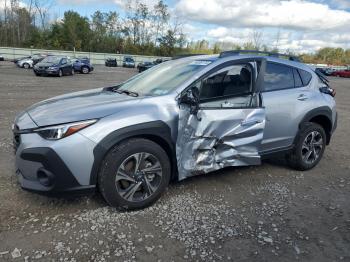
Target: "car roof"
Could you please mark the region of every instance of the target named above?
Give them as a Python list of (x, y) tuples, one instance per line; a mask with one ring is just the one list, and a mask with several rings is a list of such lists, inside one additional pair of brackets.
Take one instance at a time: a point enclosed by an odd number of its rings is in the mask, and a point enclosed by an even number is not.
[(313, 71), (312, 68), (307, 65), (303, 63), (298, 61), (294, 61), (286, 59), (270, 56), (259, 55), (253, 54), (234, 54), (223, 57), (219, 57), (221, 56), (217, 55), (197, 55), (199, 56), (194, 55), (186, 57), (180, 58), (178, 59), (185, 59), (194, 61), (198, 60), (203, 61), (217, 62), (220, 63), (220, 61), (224, 62), (238, 60), (243, 59), (247, 59), (264, 58), (268, 61), (287, 65), (289, 66), (296, 67), (302, 69), (306, 71)]

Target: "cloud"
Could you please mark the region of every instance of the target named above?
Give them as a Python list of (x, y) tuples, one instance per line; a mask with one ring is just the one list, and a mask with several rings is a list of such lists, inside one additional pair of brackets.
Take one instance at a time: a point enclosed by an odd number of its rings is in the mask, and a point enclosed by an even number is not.
[(336, 10), (331, 8), (325, 4), (299, 0), (282, 1), (278, 0), (268, 0), (264, 1), (258, 0), (247, 0), (243, 1), (231, 0), (180, 0), (176, 6), (176, 11), (186, 17), (190, 20), (230, 27), (280, 27), (292, 29), (296, 29), (319, 30), (321, 26), (324, 29), (333, 29), (348, 26), (350, 25), (350, 12), (343, 10)]

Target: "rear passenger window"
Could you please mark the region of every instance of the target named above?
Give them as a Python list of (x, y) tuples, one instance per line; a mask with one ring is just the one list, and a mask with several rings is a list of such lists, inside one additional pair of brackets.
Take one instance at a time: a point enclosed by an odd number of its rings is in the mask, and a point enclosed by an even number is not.
[(285, 66), (281, 64), (270, 63), (268, 62), (266, 66), (266, 70), (264, 78), (264, 89), (265, 91), (269, 91), (285, 89), (294, 88), (294, 81), (293, 70), (291, 67)]
[(300, 75), (302, 79), (303, 85), (305, 86), (309, 84), (311, 80), (312, 76), (309, 72), (299, 69), (298, 70)]
[(299, 74), (297, 69), (293, 69), (294, 76), (295, 86), (296, 87), (302, 87), (303, 85), (302, 80)]

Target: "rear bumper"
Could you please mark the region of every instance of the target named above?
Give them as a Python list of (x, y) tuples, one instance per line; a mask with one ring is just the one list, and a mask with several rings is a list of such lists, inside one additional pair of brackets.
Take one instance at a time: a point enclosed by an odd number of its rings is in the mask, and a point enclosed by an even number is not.
[(332, 130), (332, 135), (334, 133), (337, 127), (338, 123), (338, 114), (336, 111), (335, 118)]

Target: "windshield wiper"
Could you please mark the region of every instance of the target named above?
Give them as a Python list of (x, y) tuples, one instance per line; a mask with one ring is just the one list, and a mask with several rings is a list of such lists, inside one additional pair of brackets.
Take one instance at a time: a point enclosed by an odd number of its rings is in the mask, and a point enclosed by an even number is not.
[(124, 94), (135, 97), (137, 97), (140, 95), (136, 92), (131, 91), (127, 90), (119, 89), (114, 89), (113, 91), (120, 94)]

